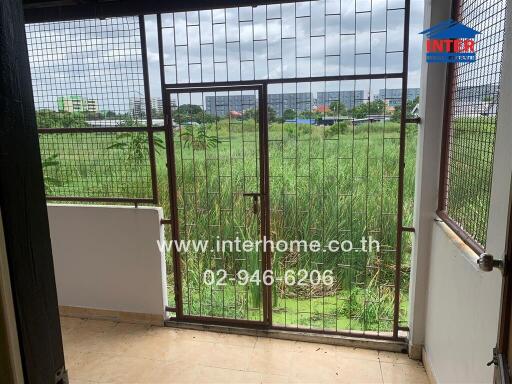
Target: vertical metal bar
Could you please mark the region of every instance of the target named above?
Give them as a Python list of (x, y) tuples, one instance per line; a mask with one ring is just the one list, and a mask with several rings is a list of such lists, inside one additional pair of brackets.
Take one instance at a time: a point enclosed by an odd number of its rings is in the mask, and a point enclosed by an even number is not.
[[(439, 177), (438, 212), (447, 210), (446, 209), (447, 185), (448, 169), (449, 145), (450, 127), (450, 116), (452, 115), (454, 82), (455, 68), (455, 63), (448, 63), (446, 72), (445, 95), (445, 107), (443, 119), (443, 127), (441, 149), (440, 172)], [(458, 19), (458, 12), (460, 0), (453, 0), (451, 15), (454, 20)]]
[(401, 108), (400, 129), (399, 168), (398, 191), (397, 228), (397, 237), (395, 255), (395, 288), (393, 326), (393, 337), (398, 338), (399, 315), (400, 295), (401, 263), (402, 239), (403, 201), (404, 174), (405, 162), (405, 132), (407, 112), (406, 108), (407, 104), (408, 68), (409, 34), (410, 0), (405, 0), (404, 17), (403, 55), (402, 73), (403, 71), (402, 83)]
[[(268, 92), (266, 84), (260, 88), (259, 95), (259, 123), (260, 135), (259, 139), (260, 145), (260, 184), (262, 200), (261, 219), (261, 231), (264, 239), (270, 240), (270, 220), (269, 187), (268, 140), (268, 123), (267, 104)], [(272, 287), (263, 283), (263, 307), (264, 323), (270, 326), (272, 323)], [(262, 271), (271, 270), (272, 266), (271, 253), (269, 249), (265, 249), (262, 255)]]
[[(173, 240), (179, 241), (179, 229), (178, 224), (179, 222), (177, 204), (176, 185), (176, 176), (172, 118), (172, 110), (170, 100), (170, 94), (166, 92), (165, 87), (164, 55), (163, 50), (161, 15), (157, 14), (158, 44), (160, 63), (160, 72), (162, 91), (164, 114), (164, 126), (168, 174), (169, 196), (171, 219), (172, 223), (171, 228)], [(176, 316), (178, 320), (183, 318), (182, 283), (181, 279), (180, 256), (179, 252), (174, 241), (172, 247), (174, 278), (174, 284), (176, 308)]]
[(152, 116), (150, 92), (148, 67), (146, 37), (144, 15), (139, 15), (139, 27), (140, 31), (141, 47), (143, 71), (145, 102), (148, 142), (148, 147), (150, 164), (153, 200), (153, 204), (158, 205), (159, 204), (158, 185), (157, 178), (156, 165), (154, 141), (152, 126)]

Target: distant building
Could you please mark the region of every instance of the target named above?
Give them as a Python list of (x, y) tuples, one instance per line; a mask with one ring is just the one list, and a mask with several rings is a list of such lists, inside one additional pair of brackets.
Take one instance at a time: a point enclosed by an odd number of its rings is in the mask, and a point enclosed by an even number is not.
[(333, 101), (338, 101), (342, 104), (348, 109), (352, 109), (355, 107), (367, 101), (364, 98), (364, 90), (356, 90), (354, 91), (339, 91), (317, 92), (317, 104), (320, 105), (330, 106)]
[[(398, 107), (401, 105), (402, 89), (400, 88), (396, 88), (394, 89), (380, 89), (378, 95), (375, 95), (374, 98), (376, 100), (384, 100), (389, 106), (394, 107)], [(420, 96), (420, 88), (407, 88), (407, 101), (412, 101), (416, 99), (416, 98)]]
[(288, 93), (268, 94), (268, 105), (276, 112), (277, 116), (282, 116), (285, 110), (293, 110), (298, 114), (307, 111), (311, 111), (313, 102), (311, 93), (302, 92), (304, 93)]
[(455, 100), (459, 100), (467, 102), (494, 102), (499, 92), (499, 84), (484, 84), (482, 85), (457, 87), (455, 91)]
[[(234, 95), (230, 96), (205, 96), (205, 109), (208, 114), (222, 117), (226, 116), (231, 112), (242, 112), (249, 109), (257, 109), (257, 99), (255, 95)], [(288, 109), (294, 110), (298, 113), (311, 110), (312, 100), (311, 93), (285, 93), (281, 94), (268, 94), (268, 106), (274, 110), (278, 116), (282, 116), (284, 111)]]
[(67, 96), (57, 97), (58, 110), (61, 112), (81, 112), (98, 113), (99, 111), (98, 104), (96, 100), (92, 99), (87, 99), (80, 96), (72, 95)]
[(226, 117), (231, 112), (238, 112), (240, 113), (246, 110), (258, 108), (256, 95), (239, 95), (223, 96), (217, 95), (219, 96), (205, 96), (205, 110), (207, 114), (220, 117)]
[(158, 115), (162, 115), (163, 113), (163, 103), (161, 98), (157, 98), (155, 97), (151, 99), (151, 106), (152, 112), (157, 114)]
[(135, 98), (130, 98), (129, 103), (129, 110), (132, 117), (139, 118), (145, 116), (145, 101), (143, 98), (137, 97), (133, 97)]

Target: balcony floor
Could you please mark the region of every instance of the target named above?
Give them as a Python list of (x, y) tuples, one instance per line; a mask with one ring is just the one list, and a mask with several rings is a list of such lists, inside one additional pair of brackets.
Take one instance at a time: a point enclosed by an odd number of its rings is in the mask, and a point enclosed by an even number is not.
[(309, 343), (177, 329), (61, 317), (66, 362), (71, 384), (96, 383), (316, 383), (429, 383), (422, 364), (412, 360), (405, 355), (393, 353)]

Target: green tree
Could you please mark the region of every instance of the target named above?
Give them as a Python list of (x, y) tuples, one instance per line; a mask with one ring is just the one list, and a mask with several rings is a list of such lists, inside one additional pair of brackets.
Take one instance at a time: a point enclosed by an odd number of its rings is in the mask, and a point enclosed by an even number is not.
[(367, 115), (383, 114), (386, 106), (384, 100), (377, 100), (361, 104), (352, 109), (351, 113), (354, 118), (363, 118), (369, 116)]
[[(117, 133), (113, 144), (112, 144), (106, 148), (110, 150), (119, 150), (123, 152), (128, 163), (132, 164), (141, 165), (147, 161), (148, 157), (148, 136), (146, 132), (123, 132), (121, 133)], [(119, 125), (122, 127), (140, 127), (144, 126), (143, 122), (130, 116), (126, 116)], [(155, 152), (159, 154), (161, 150), (165, 149), (164, 140), (159, 136), (153, 136), (153, 143)]]
[(243, 119), (252, 119), (256, 121), (254, 122), (258, 122), (259, 120), (259, 113), (257, 109), (248, 109), (244, 111), (243, 112)]
[(211, 148), (216, 146), (221, 141), (214, 135), (208, 135), (208, 130), (212, 129), (211, 125), (202, 124), (198, 127), (189, 126), (184, 129), (181, 134), (181, 138), (184, 142), (184, 147), (191, 147), (197, 150)]
[(268, 121), (271, 122), (276, 122), (278, 120), (276, 111), (271, 107), (269, 105), (267, 111), (268, 117)]
[(88, 127), (89, 125), (86, 120), (86, 116), (80, 112), (58, 112), (50, 110), (43, 109), (36, 112), (36, 116), (37, 124), (38, 128), (81, 128)]
[(286, 109), (283, 113), (283, 119), (286, 120), (292, 120), (296, 118), (296, 112), (292, 109)]
[(342, 116), (343, 116), (347, 114), (346, 106), (342, 103), (339, 101), (337, 100), (330, 103), (329, 109), (335, 114), (333, 115)]
[(174, 121), (181, 123), (188, 122), (207, 123), (211, 123), (215, 121), (215, 117), (206, 113), (201, 106), (192, 104), (184, 104), (177, 107), (173, 113), (173, 117)]
[[(411, 100), (407, 101), (406, 106), (406, 113), (407, 111), (406, 117), (409, 118), (413, 117), (412, 111), (419, 102), (419, 97), (417, 97), (413, 100)], [(397, 106), (393, 112), (391, 118), (392, 122), (393, 121), (399, 122), (401, 118), (401, 107)]]

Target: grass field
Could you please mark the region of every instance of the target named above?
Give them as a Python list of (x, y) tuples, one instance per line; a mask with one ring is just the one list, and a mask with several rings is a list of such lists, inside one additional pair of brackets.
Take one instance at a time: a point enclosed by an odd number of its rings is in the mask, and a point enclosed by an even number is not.
[[(361, 237), (370, 235), (381, 242), (381, 252), (314, 253), (310, 252), (273, 252), (274, 275), (281, 277), (286, 269), (333, 270), (336, 281), (331, 285), (286, 286), (283, 282), (273, 284), (273, 323), (293, 327), (390, 331), (392, 326), (394, 295), (393, 284), (395, 265), (399, 138), (399, 124), (391, 122), (351, 127), (325, 127), (276, 123), (269, 126), (269, 157), (271, 209), (271, 237), (277, 240), (318, 240), (323, 243), (332, 240), (350, 240), (357, 245)], [(175, 141), (180, 232), (182, 239), (232, 239), (236, 236), (256, 240), (259, 235), (259, 214), (253, 214), (253, 200), (242, 193), (259, 191), (259, 139), (255, 121), (234, 122), (222, 121), (204, 128), (191, 127), (175, 132)], [(151, 197), (150, 175), (147, 163), (147, 142), (144, 134), (100, 134), (41, 135), (41, 143), (48, 195), (119, 196)], [(259, 320), (262, 316), (260, 287), (255, 284), (240, 286), (235, 281), (223, 286), (207, 286), (201, 281), (204, 269), (224, 269), (233, 277), (240, 268), (252, 272), (260, 268), (260, 256), (257, 252), (238, 254), (234, 252), (199, 254), (182, 254), (184, 309), (186, 314)], [(404, 193), (404, 224), (411, 224), (412, 213), (417, 130), (409, 125), (406, 133)], [(160, 200), (168, 218), (169, 212), (167, 174), (163, 137), (157, 133), (157, 171)], [(409, 239), (404, 239), (402, 267), (400, 318), (406, 320), (410, 246)], [(168, 267), (170, 305), (173, 305), (173, 277)]]

